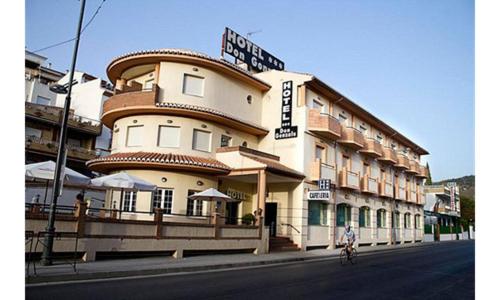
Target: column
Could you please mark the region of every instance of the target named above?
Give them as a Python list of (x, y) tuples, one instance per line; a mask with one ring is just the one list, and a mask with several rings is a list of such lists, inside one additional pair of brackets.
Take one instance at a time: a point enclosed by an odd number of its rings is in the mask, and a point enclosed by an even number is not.
[(257, 179), (258, 183), (257, 188), (257, 213), (259, 216), (259, 210), (262, 217), (263, 218), (258, 218), (258, 222), (263, 222), (263, 226), (265, 223), (265, 211), (266, 189), (266, 174), (265, 170), (259, 170), (258, 173)]

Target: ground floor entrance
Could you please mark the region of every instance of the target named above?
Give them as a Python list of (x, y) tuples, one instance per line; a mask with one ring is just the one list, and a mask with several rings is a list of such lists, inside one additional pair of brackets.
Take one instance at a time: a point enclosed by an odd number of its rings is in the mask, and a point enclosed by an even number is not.
[(276, 237), (276, 233), (277, 225), (276, 223), (277, 219), (277, 203), (265, 203), (265, 215), (264, 219), (265, 221), (264, 226), (269, 226), (270, 236), (272, 237)]

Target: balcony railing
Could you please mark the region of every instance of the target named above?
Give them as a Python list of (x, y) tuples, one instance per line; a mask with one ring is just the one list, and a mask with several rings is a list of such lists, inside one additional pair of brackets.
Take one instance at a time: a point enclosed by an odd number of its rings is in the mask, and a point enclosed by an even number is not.
[(425, 193), (421, 192), (417, 194), (417, 204), (424, 205), (425, 205)]
[(328, 114), (322, 113), (315, 109), (308, 109), (308, 130), (326, 138), (330, 140), (336, 140), (340, 138), (342, 131), (342, 127), (337, 119), (332, 116)]
[(383, 148), (379, 141), (375, 139), (371, 138), (366, 138), (365, 136), (364, 148), (360, 149), (359, 152), (363, 154), (371, 157), (376, 158), (382, 157), (383, 153)]
[(410, 161), (409, 162), (409, 166), (410, 168), (405, 172), (409, 174), (413, 174), (415, 175), (420, 173), (420, 166), (417, 161), (412, 160)]
[(366, 173), (361, 179), (361, 191), (365, 193), (376, 194), (378, 194), (378, 184), (377, 179), (369, 177)]
[[(62, 122), (62, 114), (63, 108), (38, 104), (27, 102), (25, 102), (25, 114), (30, 117), (43, 120), (58, 125)], [(89, 133), (95, 135), (99, 135), (101, 132), (102, 126), (100, 121), (99, 121), (76, 115), (70, 112), (68, 119), (68, 124), (69, 128), (75, 129)]]
[(356, 173), (348, 170), (344, 167), (339, 173), (339, 187), (349, 189), (359, 190), (360, 186), (359, 173)]
[(159, 92), (159, 87), (155, 84), (153, 84), (152, 88), (142, 89), (142, 85), (129, 87), (127, 86), (122, 90), (115, 90), (115, 95), (109, 98), (103, 105), (103, 115), (113, 110), (121, 108), (139, 106), (155, 106)]
[(415, 175), (418, 178), (427, 178), (428, 176), (427, 172), (427, 168), (425, 166), (419, 165), (419, 173)]
[(311, 180), (315, 181), (321, 179), (330, 179), (332, 183), (336, 183), (336, 173), (335, 166), (329, 165), (325, 163), (322, 163), (320, 159), (317, 159), (312, 162), (311, 167)]
[(338, 143), (351, 148), (355, 150), (359, 150), (363, 148), (365, 143), (364, 141), (365, 139), (362, 133), (356, 129), (352, 127), (343, 127), (341, 137), (342, 138), (337, 141)]
[(391, 198), (394, 196), (393, 193), (393, 187), (392, 183), (385, 181), (387, 180), (382, 180), (379, 184), (379, 193), (381, 197)]
[(409, 159), (406, 155), (402, 153), (398, 153), (397, 156), (397, 163), (393, 166), (396, 168), (403, 169), (401, 170), (406, 170), (410, 169), (410, 164)]
[(382, 154), (383, 152), (382, 157), (378, 158), (378, 161), (389, 164), (395, 164), (398, 162), (397, 155), (394, 149), (393, 149), (389, 147), (383, 147)]
[[(39, 138), (35, 136), (25, 136), (25, 146), (27, 150), (43, 152), (53, 154), (57, 154), (58, 148), (58, 142), (54, 141), (50, 141)], [(68, 157), (77, 159), (86, 160), (94, 159), (100, 156), (97, 151), (67, 144), (67, 153)]]

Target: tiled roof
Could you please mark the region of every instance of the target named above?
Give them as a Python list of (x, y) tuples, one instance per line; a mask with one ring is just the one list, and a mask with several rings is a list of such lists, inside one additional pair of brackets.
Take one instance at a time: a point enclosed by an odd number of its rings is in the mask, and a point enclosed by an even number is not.
[(169, 154), (150, 152), (141, 152), (118, 153), (88, 161), (87, 164), (89, 166), (96, 163), (107, 162), (127, 162), (150, 163), (165, 165), (197, 166), (200, 167), (218, 169), (222, 171), (230, 171), (231, 168), (215, 159), (168, 153)]
[(273, 171), (286, 174), (286, 175), (298, 178), (304, 178), (305, 176), (304, 174), (295, 170), (291, 168), (287, 167), (276, 160), (270, 159), (265, 158), (252, 155), (245, 154), (240, 152), (240, 155), (251, 159), (260, 163), (262, 163), (266, 165), (266, 169), (272, 172)]
[(183, 109), (195, 111), (204, 112), (219, 116), (236, 121), (242, 123), (246, 124), (264, 131), (269, 131), (269, 130), (261, 126), (236, 117), (210, 108), (199, 106), (187, 104), (167, 102), (156, 103), (156, 107), (161, 107), (179, 109)]
[(244, 74), (265, 85), (270, 86), (269, 84), (262, 80), (256, 77), (249, 71), (238, 66), (223, 59), (219, 59), (211, 57), (203, 53), (187, 49), (173, 48), (164, 48), (166, 49), (145, 50), (132, 52), (116, 57), (110, 62), (109, 67), (116, 61), (125, 58), (134, 56), (138, 56), (152, 54), (163, 54), (180, 55), (196, 57), (201, 58), (222, 64), (226, 66)]

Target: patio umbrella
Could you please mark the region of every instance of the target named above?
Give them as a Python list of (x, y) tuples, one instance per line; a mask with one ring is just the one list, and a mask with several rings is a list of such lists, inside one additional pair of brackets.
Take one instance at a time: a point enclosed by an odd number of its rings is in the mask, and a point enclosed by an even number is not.
[(117, 173), (101, 177), (95, 178), (91, 180), (91, 184), (95, 186), (102, 187), (106, 187), (112, 190), (120, 190), (120, 213), (121, 215), (121, 210), (124, 190), (131, 190), (154, 191), (157, 186), (140, 178), (130, 175), (124, 172), (119, 172), (121, 173)]
[[(54, 180), (56, 164), (52, 161), (47, 161), (43, 162), (35, 163), (25, 165), (25, 177), (36, 179), (41, 179), (46, 180), (46, 184), (44, 200), (44, 205), (45, 207), (48, 185), (50, 180)], [(62, 171), (63, 182), (72, 184), (87, 185), (90, 183), (90, 178), (75, 171), (69, 168), (65, 167)]]
[(213, 188), (210, 188), (206, 190), (192, 195), (187, 198), (193, 200), (207, 201), (211, 201), (232, 202), (239, 202), (239, 200), (236, 200), (224, 194)]

